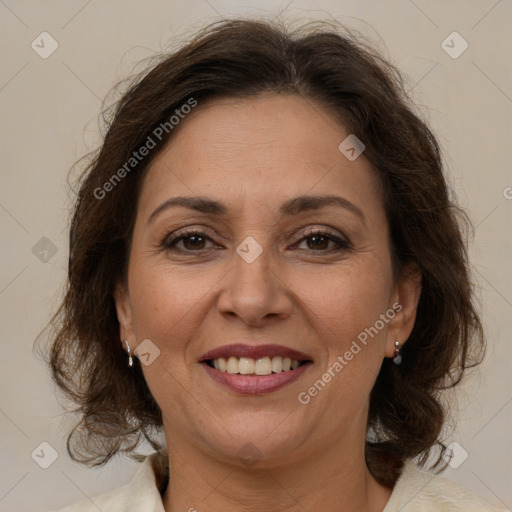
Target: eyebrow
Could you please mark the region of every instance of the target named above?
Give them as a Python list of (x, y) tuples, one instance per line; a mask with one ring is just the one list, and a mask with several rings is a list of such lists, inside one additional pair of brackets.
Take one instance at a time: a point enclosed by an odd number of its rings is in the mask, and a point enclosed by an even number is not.
[[(306, 211), (315, 211), (324, 208), (334, 206), (340, 207), (356, 215), (365, 223), (365, 216), (361, 209), (343, 197), (335, 195), (320, 195), (316, 196), (306, 195), (302, 195), (288, 200), (282, 204), (279, 211), (282, 217), (293, 216)], [(206, 197), (196, 197), (178, 196), (166, 200), (152, 212), (147, 222), (150, 222), (163, 211), (172, 208), (181, 207), (207, 214), (218, 216), (225, 216), (228, 212), (228, 208), (222, 203)]]

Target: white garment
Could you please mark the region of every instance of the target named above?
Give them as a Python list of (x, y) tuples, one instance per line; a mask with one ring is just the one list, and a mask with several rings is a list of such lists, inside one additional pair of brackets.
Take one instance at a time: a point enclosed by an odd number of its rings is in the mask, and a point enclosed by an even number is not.
[[(382, 512), (512, 512), (507, 509), (494, 507), (476, 495), (444, 477), (418, 469), (412, 462), (407, 461), (401, 475), (394, 487), (390, 499)], [(155, 472), (163, 455), (158, 453), (154, 453), (145, 459), (129, 484), (97, 497), (57, 511), (60, 512), (121, 512), (165, 512), (156, 481)], [(200, 510), (208, 510), (202, 506)]]

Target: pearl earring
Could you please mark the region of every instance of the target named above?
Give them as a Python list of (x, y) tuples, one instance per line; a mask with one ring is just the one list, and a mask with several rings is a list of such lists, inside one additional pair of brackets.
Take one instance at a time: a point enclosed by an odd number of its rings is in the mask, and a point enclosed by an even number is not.
[(133, 359), (131, 354), (131, 350), (129, 345), (128, 340), (124, 340), (126, 341), (124, 342), (127, 348), (128, 356), (128, 366), (131, 367), (133, 366)]
[(395, 341), (395, 354), (393, 358), (393, 361), (395, 365), (400, 365), (402, 361), (402, 356), (400, 353), (400, 343), (397, 341)]

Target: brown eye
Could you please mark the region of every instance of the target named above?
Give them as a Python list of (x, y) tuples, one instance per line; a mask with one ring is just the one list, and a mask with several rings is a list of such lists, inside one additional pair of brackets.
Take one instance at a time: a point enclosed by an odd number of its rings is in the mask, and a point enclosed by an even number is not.
[(192, 250), (203, 249), (205, 244), (206, 238), (199, 235), (189, 235), (181, 238), (183, 242), (184, 247), (188, 250)]
[[(349, 242), (328, 232), (322, 231), (314, 231), (306, 234), (299, 242), (299, 245), (305, 241), (307, 246), (306, 250), (312, 250), (318, 252), (329, 252), (350, 249), (350, 245)], [(335, 247), (328, 248), (331, 242), (335, 244)]]
[[(206, 249), (205, 245), (208, 241), (213, 242), (210, 237), (199, 231), (189, 231), (167, 238), (162, 245), (169, 250), (175, 250), (179, 252), (191, 252), (202, 251)], [(183, 243), (181, 247), (177, 244)]]
[(315, 249), (327, 249), (330, 241), (332, 241), (327, 237), (319, 235), (315, 235), (307, 238), (308, 242), (308, 248)]

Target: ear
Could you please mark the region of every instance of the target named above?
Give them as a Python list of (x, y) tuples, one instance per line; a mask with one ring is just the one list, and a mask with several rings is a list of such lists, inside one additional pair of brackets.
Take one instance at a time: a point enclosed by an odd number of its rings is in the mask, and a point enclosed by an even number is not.
[(114, 297), (116, 309), (120, 330), (120, 339), (122, 344), (127, 339), (132, 347), (135, 343), (135, 335), (133, 327), (133, 317), (129, 294), (126, 285), (119, 283), (116, 287), (114, 293)]
[(421, 271), (416, 263), (411, 263), (406, 266), (398, 280), (393, 291), (390, 308), (395, 310), (395, 316), (390, 320), (385, 352), (387, 357), (393, 357), (395, 352), (395, 341), (398, 341), (402, 347), (412, 332), (415, 322), (418, 305), (421, 293), (422, 285)]

